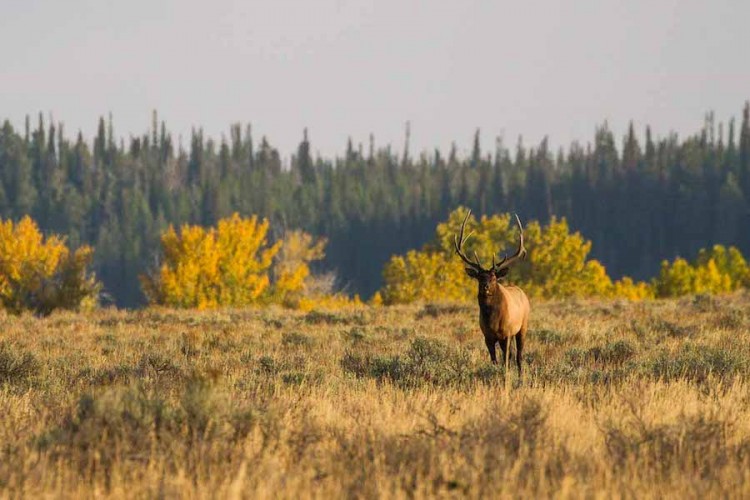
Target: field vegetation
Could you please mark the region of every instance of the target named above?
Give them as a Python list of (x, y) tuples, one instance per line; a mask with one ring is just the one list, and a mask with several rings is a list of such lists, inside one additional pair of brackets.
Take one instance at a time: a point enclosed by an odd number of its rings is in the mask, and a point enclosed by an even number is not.
[(523, 381), (512, 369), (506, 386), (503, 370), (490, 364), (477, 323), (477, 307), (472, 304), (424, 303), (383, 308), (362, 306), (334, 312), (289, 310), (277, 306), (261, 309), (98, 311), (83, 313), (56, 311), (44, 319), (25, 314), (0, 318), (0, 497), (226, 497), (230, 498), (387, 497), (750, 497), (750, 342), (750, 293), (740, 291), (719, 298), (706, 295), (642, 302), (573, 299), (533, 303)]

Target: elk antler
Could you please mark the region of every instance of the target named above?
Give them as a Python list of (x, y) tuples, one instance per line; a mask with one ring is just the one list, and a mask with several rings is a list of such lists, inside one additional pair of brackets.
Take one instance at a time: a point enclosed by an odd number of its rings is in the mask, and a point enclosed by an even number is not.
[(519, 238), (519, 245), (517, 250), (515, 254), (510, 257), (504, 256), (501, 262), (497, 264), (494, 264), (494, 254), (493, 257), (493, 270), (498, 271), (509, 267), (517, 261), (517, 260), (526, 256), (527, 251), (524, 246), (523, 229), (520, 220), (516, 214), (514, 214), (516, 219), (517, 224), (519, 228), (520, 233)]
[(483, 270), (476, 252), (474, 253), (476, 262), (470, 261), (462, 251), (462, 247), (466, 240), (470, 237), (472, 233), (464, 237), (465, 225), (472, 211), (469, 209), (465, 218), (462, 224), (459, 236), (454, 235), (454, 247), (456, 252), (465, 263), (477, 271), (483, 271)]

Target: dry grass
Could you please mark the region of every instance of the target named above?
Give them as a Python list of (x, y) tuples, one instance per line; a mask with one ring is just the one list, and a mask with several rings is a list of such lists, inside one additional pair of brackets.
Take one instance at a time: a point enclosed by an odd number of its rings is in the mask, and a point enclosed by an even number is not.
[(337, 313), (292, 313), (280, 309), (197, 313), (162, 310), (127, 312), (104, 311), (89, 315), (58, 314), (46, 319), (0, 317), (0, 496), (117, 497), (503, 497), (750, 497), (750, 343), (748, 337), (750, 296), (705, 297), (649, 303), (603, 302), (565, 302), (534, 305), (524, 381), (518, 381), (513, 369), (511, 389), (504, 390), (503, 373), (488, 362), (473, 306), (437, 305), (360, 310)]

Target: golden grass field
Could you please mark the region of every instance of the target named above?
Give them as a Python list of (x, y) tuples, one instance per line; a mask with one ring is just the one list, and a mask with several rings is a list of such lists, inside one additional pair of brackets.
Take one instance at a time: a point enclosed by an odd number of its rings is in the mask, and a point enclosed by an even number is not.
[(716, 298), (704, 296), (657, 302), (552, 302), (533, 305), (523, 382), (512, 368), (506, 389), (502, 369), (491, 366), (478, 326), (476, 305), (429, 305), (304, 313), (280, 309), (197, 312), (158, 310), (57, 314), (45, 319), (30, 317), (0, 317), (0, 497), (268, 498), (581, 497), (673, 498), (750, 497), (750, 294)]

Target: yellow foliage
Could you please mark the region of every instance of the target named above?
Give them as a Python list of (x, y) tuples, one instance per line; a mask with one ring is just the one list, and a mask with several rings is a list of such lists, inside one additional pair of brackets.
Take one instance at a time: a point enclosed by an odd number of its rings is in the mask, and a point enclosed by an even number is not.
[(707, 263), (696, 268), (695, 281), (695, 293), (725, 293), (732, 290), (732, 284), (731, 277), (727, 274), (720, 272), (714, 260), (710, 259)]
[(614, 297), (632, 300), (638, 300), (651, 299), (655, 297), (655, 291), (653, 287), (644, 282), (634, 282), (631, 278), (626, 276), (614, 283), (612, 289), (611, 295)]
[(229, 218), (219, 221), (217, 228), (205, 228), (198, 226), (184, 225), (178, 233), (172, 226), (162, 235), (164, 262), (154, 275), (141, 277), (144, 292), (151, 303), (179, 307), (204, 309), (225, 306), (242, 306), (254, 304), (279, 303), (286, 306), (305, 310), (318, 309), (333, 309), (362, 305), (358, 297), (350, 298), (342, 294), (323, 293), (310, 286), (313, 281), (309, 264), (324, 257), (326, 239), (316, 239), (301, 230), (290, 231), (283, 240), (271, 245), (266, 240), (269, 224), (267, 220), (259, 221), (255, 216), (245, 219), (235, 214)]
[[(602, 264), (595, 260), (587, 260), (592, 245), (578, 233), (570, 233), (566, 220), (553, 218), (544, 228), (537, 221), (529, 221), (524, 228), (525, 247), (528, 251), (527, 257), (510, 270), (508, 281), (521, 287), (531, 296), (550, 298), (577, 296), (581, 297), (614, 296), (634, 299), (647, 298), (651, 293), (648, 285), (630, 280), (613, 284)], [(461, 207), (450, 214), (447, 221), (437, 225), (435, 242), (427, 245), (420, 251), (412, 250), (404, 256), (393, 256), (383, 270), (385, 285), (382, 291), (382, 299), (386, 304), (444, 300), (473, 300), (476, 295), (476, 283), (465, 276), (463, 263), (455, 256), (454, 237), (459, 231), (468, 209)], [(506, 248), (511, 254), (518, 245), (518, 228), (509, 213), (490, 216), (484, 216), (478, 221), (472, 216), (467, 220), (466, 231), (471, 234), (464, 248), (466, 254), (484, 256), (483, 267), (489, 267), (493, 253)]]
[(661, 271), (654, 283), (657, 295), (661, 297), (672, 297), (690, 294), (702, 293), (715, 294), (731, 292), (740, 288), (750, 286), (750, 270), (742, 254), (734, 246), (727, 249), (721, 245), (715, 245), (711, 250), (702, 249), (694, 263), (690, 264), (684, 259), (678, 258), (671, 264), (667, 261), (662, 262)]
[(274, 300), (281, 302), (292, 300), (304, 291), (306, 282), (310, 275), (309, 262), (324, 259), (326, 240), (321, 238), (316, 241), (310, 234), (299, 230), (289, 232), (283, 240), (280, 252), (276, 255), (273, 271), (275, 278), (273, 288)]
[(54, 235), (45, 238), (34, 221), (28, 215), (15, 224), (11, 221), (0, 221), (0, 300), (3, 308), (13, 313), (19, 313), (24, 310), (32, 310), (39, 314), (48, 314), (56, 308), (75, 309), (87, 308), (95, 306), (100, 288), (93, 275), (86, 271), (92, 260), (93, 252), (90, 247), (84, 246), (71, 253), (60, 236)]
[(351, 298), (342, 293), (332, 293), (330, 288), (334, 282), (332, 277), (327, 287), (323, 278), (312, 276), (309, 264), (314, 261), (322, 260), (325, 256), (325, 247), (327, 242), (324, 238), (316, 239), (308, 233), (299, 230), (289, 231), (285, 237), (280, 251), (275, 260), (273, 270), (274, 280), (271, 300), (289, 307), (305, 311), (316, 310), (333, 310), (361, 306), (362, 303), (357, 295)]
[(587, 297), (608, 295), (613, 285), (603, 265), (595, 260), (586, 260), (591, 248), (591, 242), (586, 240), (577, 232), (571, 235), (566, 220), (553, 218), (544, 229), (536, 222), (529, 223), (527, 230), (528, 265), (522, 279), (522, 284), (530, 295), (548, 298), (557, 297)]
[(655, 287), (657, 291), (657, 295), (661, 297), (678, 296), (692, 293), (695, 279), (695, 271), (686, 260), (678, 257), (671, 265), (667, 260), (662, 262), (659, 276), (655, 281)]
[(257, 302), (270, 283), (268, 272), (274, 257), (280, 249), (281, 241), (269, 246), (266, 241), (269, 224), (267, 220), (260, 221), (254, 216), (244, 219), (236, 213), (229, 218), (219, 221), (217, 228), (203, 228), (199, 226), (183, 225), (179, 233), (171, 226), (162, 236), (164, 261), (156, 275), (141, 277), (144, 292), (151, 303), (180, 307), (211, 308), (221, 306), (241, 306)]
[(369, 302), (369, 306), (370, 305), (374, 307), (380, 307), (384, 304), (384, 300), (382, 295), (378, 290), (372, 297)]
[(702, 249), (699, 253), (696, 262), (696, 266), (701, 267), (707, 266), (709, 261), (713, 261), (719, 273), (728, 277), (731, 283), (729, 286), (731, 291), (744, 287), (750, 287), (750, 268), (740, 251), (734, 246), (727, 248), (722, 245), (714, 245), (711, 250)]
[(450, 259), (444, 252), (426, 251), (417, 251), (411, 250), (404, 256), (394, 256), (386, 265), (383, 273), (385, 284), (381, 294), (383, 302), (387, 304), (402, 303), (408, 303), (420, 300), (430, 301), (443, 300), (462, 300), (469, 296), (473, 289), (468, 279), (462, 279), (464, 272), (460, 260), (456, 259)]

